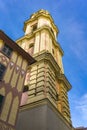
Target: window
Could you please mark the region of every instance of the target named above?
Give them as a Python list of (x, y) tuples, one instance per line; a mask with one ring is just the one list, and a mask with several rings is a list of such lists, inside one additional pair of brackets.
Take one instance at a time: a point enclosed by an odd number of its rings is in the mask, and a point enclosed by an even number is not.
[(54, 56), (54, 49), (52, 49), (52, 53)]
[(2, 64), (0, 62), (0, 80), (2, 80), (4, 73), (6, 69), (6, 67)]
[(12, 52), (12, 50), (9, 46), (5, 44), (3, 48), (2, 47), (2, 51), (6, 56), (10, 57)]
[(35, 31), (37, 28), (37, 24), (34, 24), (32, 27), (32, 31)]
[(23, 91), (24, 92), (28, 91), (28, 86), (26, 86), (28, 85), (24, 86)]
[(32, 55), (33, 55), (34, 49), (34, 44), (33, 43), (29, 45), (29, 54)]
[(0, 94), (0, 110), (1, 110), (2, 105), (4, 97), (4, 96)]

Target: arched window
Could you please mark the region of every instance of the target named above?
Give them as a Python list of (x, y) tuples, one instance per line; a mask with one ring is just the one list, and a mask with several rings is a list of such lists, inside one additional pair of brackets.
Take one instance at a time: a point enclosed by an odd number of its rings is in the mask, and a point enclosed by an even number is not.
[(4, 99), (5, 94), (5, 90), (6, 89), (2, 88), (0, 90), (0, 111), (1, 111)]
[(29, 45), (29, 54), (32, 56), (34, 52), (34, 43), (33, 43)]
[(35, 31), (37, 28), (37, 23), (32, 26), (32, 31)]
[(9, 93), (8, 94), (5, 98), (5, 103), (4, 101), (3, 108), (1, 114), (1, 119), (5, 121), (7, 120), (7, 116), (8, 116), (11, 104), (12, 98), (12, 93), (11, 92)]

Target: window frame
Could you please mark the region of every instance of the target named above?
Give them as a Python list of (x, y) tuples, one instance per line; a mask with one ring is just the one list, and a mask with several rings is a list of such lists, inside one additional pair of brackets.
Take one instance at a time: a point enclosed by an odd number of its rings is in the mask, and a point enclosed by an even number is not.
[[(1, 63), (0, 63), (0, 81), (2, 81), (4, 74), (6, 70), (6, 66)], [(4, 69), (4, 70), (3, 69)], [(2, 71), (3, 70), (3, 71)]]
[(28, 85), (25, 85), (23, 89), (23, 93), (28, 91), (29, 89)]
[(3, 49), (1, 50), (4, 55), (10, 58), (13, 51), (13, 49), (6, 44), (3, 44), (5, 45), (1, 48)]
[(0, 94), (0, 98), (3, 98), (1, 99), (0, 100), (1, 100), (0, 103), (0, 111), (1, 111), (3, 104), (5, 96), (4, 96)]
[(55, 55), (55, 52), (53, 47), (52, 50), (52, 54)]
[(36, 23), (32, 25), (32, 31), (36, 31), (37, 27), (37, 23)]

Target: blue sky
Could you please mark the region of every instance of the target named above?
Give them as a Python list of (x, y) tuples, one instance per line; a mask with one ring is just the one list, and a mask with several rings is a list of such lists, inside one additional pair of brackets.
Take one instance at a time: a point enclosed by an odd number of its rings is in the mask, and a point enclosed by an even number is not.
[(85, 0), (42, 0), (44, 1), (38, 0), (0, 0), (0, 28), (14, 40), (15, 40), (24, 35), (23, 29), (24, 21), (28, 19), (32, 13), (33, 13), (40, 9), (44, 9), (48, 10), (51, 14), (54, 20), (60, 31), (59, 35), (58, 36), (58, 40), (62, 47), (64, 51), (63, 63), (64, 65), (65, 74), (68, 79), (72, 85), (72, 89), (69, 93), (69, 98), (70, 104), (71, 114), (73, 125), (74, 127), (83, 126), (87, 126), (87, 77), (87, 42), (86, 44), (87, 38), (87, 1)]

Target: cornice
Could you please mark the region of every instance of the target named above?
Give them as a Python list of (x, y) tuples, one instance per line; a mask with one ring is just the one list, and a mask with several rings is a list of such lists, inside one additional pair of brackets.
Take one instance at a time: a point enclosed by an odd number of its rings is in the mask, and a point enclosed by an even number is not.
[(44, 10), (39, 10), (39, 11), (35, 13), (30, 16), (30, 19), (26, 20), (24, 23), (24, 32), (26, 28), (26, 26), (27, 24), (36, 20), (38, 20), (39, 17), (43, 17), (47, 18), (51, 21), (52, 25), (55, 29), (58, 34), (59, 31), (57, 27), (54, 23), (54, 21), (52, 17), (49, 13), (48, 11)]
[(42, 54), (34, 56), (34, 57), (36, 60), (38, 62), (42, 60), (43, 60), (51, 64), (56, 72), (56, 73), (60, 73), (60, 67), (59, 66), (52, 55), (52, 54), (47, 51), (43, 51), (45, 52), (42, 52)]
[(66, 85), (68, 92), (72, 87), (70, 83), (64, 74), (61, 74), (57, 76), (59, 81), (64, 83)]
[(45, 62), (51, 63), (51, 64), (54, 69), (56, 73), (56, 77), (58, 78), (58, 81), (62, 82), (66, 87), (68, 92), (72, 87), (70, 83), (64, 74), (61, 74), (61, 70), (59, 66), (52, 55), (51, 54), (51, 53), (45, 51), (43, 52), (42, 53), (42, 54), (35, 56), (34, 57), (36, 60), (38, 62), (42, 60), (47, 61)]
[(63, 50), (58, 42), (55, 40), (55, 36), (54, 35), (51, 31), (50, 27), (46, 25), (43, 26), (39, 28), (33, 32), (26, 35), (22, 37), (15, 42), (19, 43), (18, 42), (25, 39), (29, 39), (35, 36), (36, 34), (36, 33), (40, 32), (44, 30), (47, 30), (50, 34), (53, 40), (54, 45), (59, 48), (60, 51), (63, 57), (63, 53), (64, 54)]
[(23, 40), (30, 39), (33, 37), (34, 37), (35, 33), (30, 33), (26, 35), (24, 35), (24, 36), (19, 38), (19, 39), (16, 40), (16, 44), (17, 43)]

